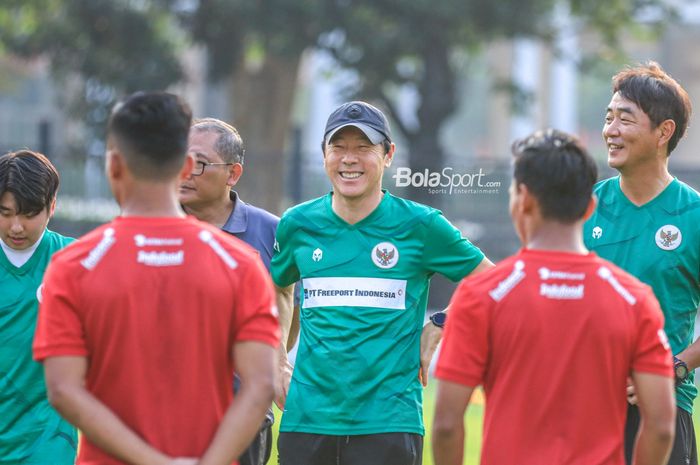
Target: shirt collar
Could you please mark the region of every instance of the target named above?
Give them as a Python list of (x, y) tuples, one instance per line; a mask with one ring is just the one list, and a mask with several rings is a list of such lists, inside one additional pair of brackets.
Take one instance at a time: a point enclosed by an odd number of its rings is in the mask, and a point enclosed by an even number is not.
[(634, 205), (626, 196), (623, 192), (620, 185), (620, 176), (610, 179), (611, 188), (603, 192), (599, 192), (599, 204), (616, 216), (622, 215), (629, 210), (641, 210), (654, 205), (659, 207), (669, 213), (673, 213), (678, 209), (677, 200), (677, 193), (680, 185), (678, 180), (675, 177), (667, 187), (654, 198), (648, 202), (640, 206)]
[(233, 189), (230, 193), (230, 197), (234, 204), (234, 208), (222, 229), (233, 234), (245, 232), (247, 230), (248, 216), (248, 211), (247, 204), (242, 201), (237, 193)]

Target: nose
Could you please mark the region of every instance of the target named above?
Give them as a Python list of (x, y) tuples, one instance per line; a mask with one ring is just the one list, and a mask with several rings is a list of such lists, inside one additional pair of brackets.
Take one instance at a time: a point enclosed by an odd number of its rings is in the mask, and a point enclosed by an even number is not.
[(23, 225), (20, 219), (19, 215), (15, 215), (11, 221), (10, 228), (10, 232), (14, 235), (21, 233), (24, 229)]
[(613, 137), (619, 135), (619, 127), (616, 118), (611, 121), (612, 122), (607, 122), (604, 124), (603, 131), (603, 136), (605, 140), (609, 137)]
[(352, 150), (348, 150), (343, 153), (343, 155), (341, 161), (344, 165), (345, 164), (349, 165), (357, 162), (358, 158), (357, 154)]

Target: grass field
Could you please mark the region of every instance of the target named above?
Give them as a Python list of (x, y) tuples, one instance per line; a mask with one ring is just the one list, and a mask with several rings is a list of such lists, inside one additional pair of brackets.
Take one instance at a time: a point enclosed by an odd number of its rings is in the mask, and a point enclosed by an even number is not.
[[(483, 404), (481, 396), (475, 393), (473, 400), (466, 415), (466, 426), (468, 439), (466, 443), (464, 464), (473, 465), (478, 465), (480, 449), (483, 412)], [(424, 417), (426, 429), (426, 435), (424, 439), (423, 465), (432, 465), (433, 463), (430, 447), (430, 434), (433, 415), (434, 401), (434, 396), (436, 384), (435, 380), (431, 379), (428, 386), (424, 392)], [(275, 424), (273, 425), (274, 439), (272, 455), (268, 463), (268, 465), (277, 465), (277, 455), (276, 440), (278, 436), (279, 421), (281, 417), (280, 411), (275, 406)]]
[[(472, 398), (472, 402), (465, 416), (465, 423), (466, 433), (464, 465), (478, 465), (482, 435), (483, 407), (483, 398), (479, 389)], [(430, 383), (424, 392), (424, 418), (426, 429), (426, 435), (424, 439), (423, 465), (433, 465), (433, 460), (430, 445), (430, 437), (435, 399), (434, 400), (436, 383), (435, 379), (431, 379)], [(275, 407), (274, 440), (271, 459), (267, 464), (274, 465), (278, 464), (277, 457), (276, 440), (278, 436), (279, 421), (281, 417), (280, 411)], [(693, 420), (695, 425), (696, 438), (700, 444), (700, 423), (694, 414)]]

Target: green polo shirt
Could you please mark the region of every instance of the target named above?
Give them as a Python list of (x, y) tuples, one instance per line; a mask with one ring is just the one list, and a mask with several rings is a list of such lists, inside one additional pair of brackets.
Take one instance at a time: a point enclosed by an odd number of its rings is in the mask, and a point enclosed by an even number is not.
[[(680, 353), (693, 342), (694, 324), (700, 298), (700, 194), (676, 178), (656, 197), (642, 206), (637, 206), (630, 202), (620, 188), (620, 177), (615, 177), (597, 183), (593, 191), (598, 197), (598, 206), (594, 214), (584, 225), (584, 240), (587, 248), (624, 269), (652, 287), (663, 311), (665, 319), (665, 329), (674, 355)], [(676, 389), (678, 406), (692, 414), (693, 399), (698, 395), (692, 373), (688, 380)]]
[(435, 209), (385, 193), (382, 201), (370, 215), (352, 226), (334, 213), (331, 206), (331, 194), (295, 207), (285, 213), (279, 224), (271, 270), (272, 277), (280, 287), (302, 280), (299, 349), (279, 431), (337, 435), (355, 435), (394, 432), (424, 433), (422, 414), (422, 387), (419, 381), (420, 342), (431, 276), (437, 272), (456, 282), (470, 273), (485, 256)]

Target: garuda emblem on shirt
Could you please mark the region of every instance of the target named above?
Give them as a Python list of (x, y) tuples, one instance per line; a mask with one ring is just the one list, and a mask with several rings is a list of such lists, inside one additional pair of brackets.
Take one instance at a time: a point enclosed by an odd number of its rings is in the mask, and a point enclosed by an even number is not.
[(664, 250), (673, 250), (679, 247), (682, 241), (682, 233), (675, 225), (665, 225), (658, 229), (655, 235), (655, 240), (658, 247)]
[(376, 266), (383, 269), (388, 269), (393, 267), (397, 264), (399, 257), (398, 249), (391, 242), (383, 242), (376, 245), (372, 250), (371, 257)]

